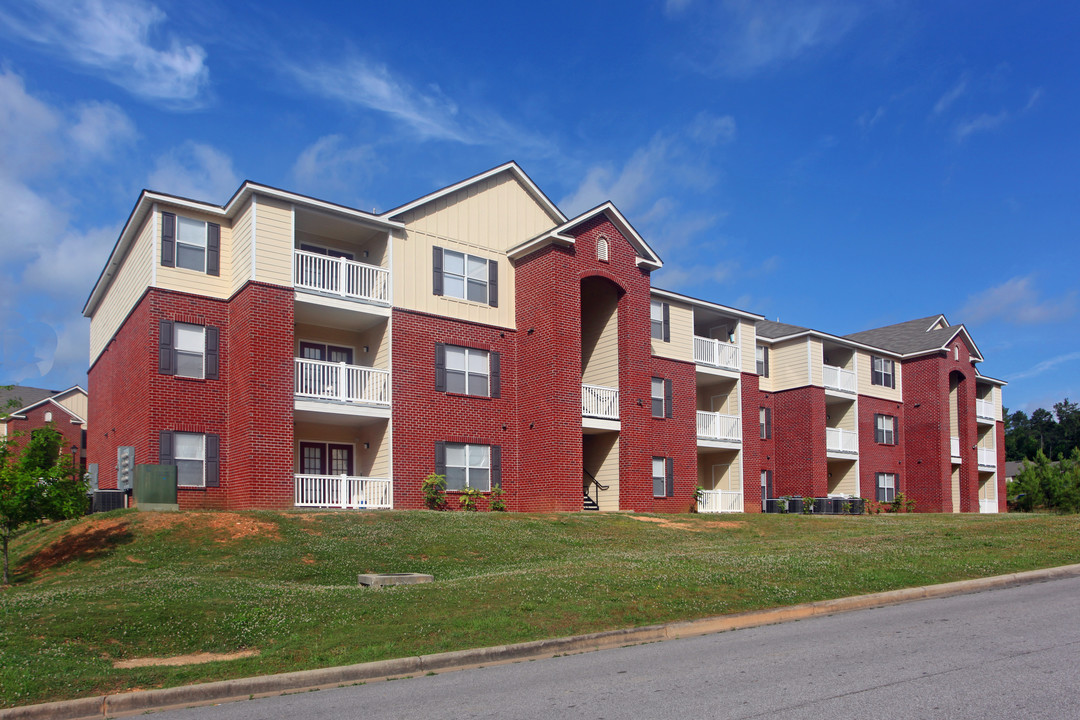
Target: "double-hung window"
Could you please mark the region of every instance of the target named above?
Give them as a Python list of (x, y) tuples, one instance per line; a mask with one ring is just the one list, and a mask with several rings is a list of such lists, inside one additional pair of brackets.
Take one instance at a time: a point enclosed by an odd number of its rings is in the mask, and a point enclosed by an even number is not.
[(764, 377), (769, 377), (769, 350), (767, 346), (757, 345), (756, 348), (756, 371), (759, 376)]
[(177, 215), (162, 211), (161, 216), (161, 266), (182, 268), (212, 275), (220, 275), (220, 225), (213, 223)]
[(655, 378), (651, 378), (651, 394), (652, 416), (658, 418), (669, 418), (673, 417), (673, 383), (671, 379)]
[(435, 247), (433, 251), (433, 290), (435, 295), (459, 298), (498, 307), (498, 266), (496, 261), (458, 251)]
[(159, 436), (159, 462), (163, 465), (174, 465), (177, 470), (177, 485), (183, 487), (219, 487), (220, 443), (219, 435), (210, 433), (201, 433), (162, 431)]
[(435, 363), (436, 391), (497, 398), (501, 397), (500, 388), (500, 353), (473, 348), (436, 343)]
[(671, 497), (674, 495), (673, 480), (673, 458), (653, 456), (652, 461), (652, 469), (653, 491), (654, 497)]
[(872, 355), (871, 360), (871, 384), (891, 388), (895, 388), (895, 361)]
[(218, 379), (220, 359), (219, 340), (219, 330), (215, 327), (162, 319), (159, 324), (159, 374), (200, 379)]
[(896, 435), (896, 417), (894, 416), (879, 414), (875, 414), (875, 442), (878, 443), (892, 445), (897, 444)]
[(651, 338), (667, 342), (670, 342), (670, 304), (655, 300), (650, 301), (650, 326)]
[(771, 439), (771, 409), (766, 407), (759, 407), (759, 421), (760, 439)]
[(893, 473), (876, 473), (876, 500), (880, 502), (890, 502), (894, 500), (898, 490), (898, 476)]
[(501, 486), (501, 446), (467, 443), (445, 442), (436, 442), (435, 472), (445, 477), (447, 490), (458, 491), (473, 489), (488, 493), (492, 486)]

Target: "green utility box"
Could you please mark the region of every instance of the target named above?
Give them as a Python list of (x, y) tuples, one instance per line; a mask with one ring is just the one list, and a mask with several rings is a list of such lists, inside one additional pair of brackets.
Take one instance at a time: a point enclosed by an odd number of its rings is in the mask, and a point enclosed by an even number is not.
[(177, 493), (177, 469), (175, 465), (163, 465), (141, 464), (135, 466), (133, 493), (138, 510), (178, 510)]

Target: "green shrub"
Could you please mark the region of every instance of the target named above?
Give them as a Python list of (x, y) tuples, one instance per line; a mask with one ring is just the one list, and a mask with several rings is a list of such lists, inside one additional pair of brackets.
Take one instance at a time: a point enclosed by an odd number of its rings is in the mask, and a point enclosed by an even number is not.
[(445, 490), (446, 486), (445, 477), (431, 472), (422, 482), (422, 493), (426, 507), (433, 510), (442, 510), (446, 505)]

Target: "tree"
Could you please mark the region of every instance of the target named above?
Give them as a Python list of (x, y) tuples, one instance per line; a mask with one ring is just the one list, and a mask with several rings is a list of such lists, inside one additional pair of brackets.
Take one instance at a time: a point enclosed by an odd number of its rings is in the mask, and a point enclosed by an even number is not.
[(22, 447), (10, 436), (0, 438), (0, 535), (3, 557), (3, 585), (10, 585), (9, 558), (9, 540), (21, 526), (47, 519), (64, 519), (78, 516), (84, 513), (87, 505), (87, 483), (73, 466), (70, 458), (60, 455), (61, 435), (51, 427), (33, 431), (28, 442)]

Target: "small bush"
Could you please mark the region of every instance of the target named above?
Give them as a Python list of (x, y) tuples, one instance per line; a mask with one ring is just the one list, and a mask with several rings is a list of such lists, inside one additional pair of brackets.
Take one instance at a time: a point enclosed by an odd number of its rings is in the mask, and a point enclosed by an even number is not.
[(426, 507), (433, 510), (440, 510), (445, 508), (447, 502), (445, 496), (445, 490), (446, 486), (445, 477), (431, 472), (422, 482), (422, 493)]
[(459, 499), (459, 504), (462, 510), (466, 511), (475, 512), (478, 510), (478, 501), (483, 497), (483, 493), (477, 489), (473, 488), (467, 488), (461, 492)]
[(490, 495), (489, 510), (495, 512), (506, 512), (506, 507), (505, 502), (503, 499), (505, 492), (500, 485), (497, 485), (492, 488)]

